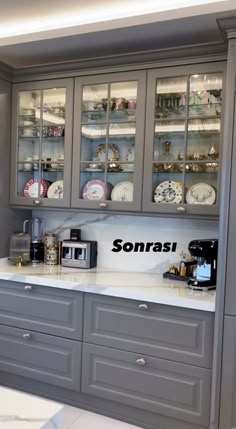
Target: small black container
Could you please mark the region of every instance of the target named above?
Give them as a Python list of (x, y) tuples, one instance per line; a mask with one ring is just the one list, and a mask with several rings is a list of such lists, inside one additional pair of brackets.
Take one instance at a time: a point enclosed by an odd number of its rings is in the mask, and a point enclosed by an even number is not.
[(41, 241), (33, 241), (32, 243), (31, 241), (30, 252), (30, 258), (33, 263), (39, 263), (44, 261), (44, 243)]
[(79, 229), (71, 229), (70, 232), (70, 240), (75, 241), (80, 241), (81, 239), (81, 230)]

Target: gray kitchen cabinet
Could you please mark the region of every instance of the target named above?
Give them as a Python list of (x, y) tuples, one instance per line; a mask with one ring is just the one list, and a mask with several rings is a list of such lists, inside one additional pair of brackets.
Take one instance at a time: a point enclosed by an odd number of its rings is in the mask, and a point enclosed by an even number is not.
[(236, 368), (235, 364), (236, 360), (236, 317), (226, 316), (224, 318), (224, 334), (222, 362), (222, 377), (221, 394), (220, 417), (220, 429), (236, 429)]
[(83, 294), (79, 292), (63, 290), (50, 287), (40, 286), (8, 281), (0, 280), (0, 323), (25, 329), (62, 337), (80, 340), (82, 339), (83, 315)]
[(24, 330), (3, 325), (0, 325), (0, 371), (3, 371), (40, 381), (49, 384), (80, 391), (81, 355), (82, 346), (80, 342), (43, 334), (28, 330)]
[(85, 343), (83, 347), (82, 370), (82, 383), (81, 392), (120, 403), (180, 420), (205, 426), (209, 425), (210, 401), (211, 371), (206, 369), (201, 368), (146, 356)]
[(222, 92), (224, 80), (225, 63), (219, 63), (188, 66), (174, 67), (166, 69), (152, 69), (148, 73), (145, 146), (143, 201), (142, 209), (146, 212), (178, 214), (185, 215), (216, 215), (218, 211), (220, 178), (219, 177), (222, 147), (221, 125), (222, 107)]
[[(231, 171), (231, 187), (229, 207), (229, 216), (228, 237), (227, 250), (226, 273), (226, 285), (225, 308), (225, 314), (229, 315), (236, 316), (236, 299), (235, 276), (235, 253), (236, 233), (235, 222), (236, 200), (236, 193), (234, 188), (236, 181), (236, 171), (235, 166)], [(235, 99), (234, 119), (233, 142), (232, 161), (232, 166), (236, 165), (236, 96)]]
[(126, 211), (141, 211), (141, 206), (143, 163), (144, 135), (146, 88), (146, 71), (134, 71), (125, 73), (113, 73), (86, 77), (76, 78), (75, 83), (74, 130), (73, 172), (72, 187), (72, 208), (84, 208)]
[(211, 313), (150, 303), (145, 303), (137, 301), (103, 296), (91, 294), (85, 294), (84, 323), (84, 341), (90, 343), (153, 356), (208, 368), (212, 366), (214, 315)]
[(10, 201), (12, 205), (50, 207), (70, 207), (71, 179), (72, 137), (73, 105), (73, 96), (74, 80), (71, 78), (15, 84), (13, 85), (12, 114), (12, 143), (11, 176), (11, 197)]

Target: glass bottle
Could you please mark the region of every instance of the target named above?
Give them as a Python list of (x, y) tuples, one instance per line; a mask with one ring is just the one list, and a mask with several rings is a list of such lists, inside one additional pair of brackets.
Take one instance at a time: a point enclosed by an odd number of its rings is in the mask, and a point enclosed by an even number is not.
[(169, 141), (165, 141), (163, 144), (163, 151), (161, 155), (159, 157), (159, 162), (162, 162), (163, 164), (164, 170), (170, 170), (172, 167), (173, 163), (175, 160), (173, 155), (171, 152), (171, 142)]

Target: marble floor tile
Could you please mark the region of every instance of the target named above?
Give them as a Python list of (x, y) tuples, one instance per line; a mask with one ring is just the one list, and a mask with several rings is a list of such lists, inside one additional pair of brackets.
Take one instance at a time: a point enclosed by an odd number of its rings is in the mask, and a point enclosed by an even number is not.
[(136, 426), (132, 425), (100, 415), (86, 411), (68, 428), (71, 429), (141, 429)]
[(71, 427), (71, 426), (85, 411), (81, 409), (65, 405), (60, 411), (41, 427), (41, 429), (67, 429)]
[(28, 394), (23, 393), (18, 391), (2, 387), (0, 387), (0, 429), (40, 429), (45, 422), (46, 422), (60, 410), (62, 409), (63, 405), (52, 401)]

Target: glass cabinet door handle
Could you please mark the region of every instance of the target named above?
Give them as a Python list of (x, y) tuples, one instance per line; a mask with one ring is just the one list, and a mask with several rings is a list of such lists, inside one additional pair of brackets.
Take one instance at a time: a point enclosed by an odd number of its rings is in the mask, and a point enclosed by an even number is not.
[(32, 289), (32, 286), (30, 285), (25, 285), (24, 290), (29, 291), (33, 290)]
[(143, 366), (147, 363), (146, 362), (144, 358), (138, 358), (136, 361), (137, 364), (141, 366)]
[(24, 333), (22, 336), (23, 339), (30, 340), (31, 338), (31, 334), (29, 333)]
[(33, 201), (34, 206), (35, 205), (39, 205), (40, 204), (40, 200), (36, 200), (38, 199), (34, 200)]
[(181, 206), (179, 207), (177, 207), (177, 211), (182, 212), (186, 212), (186, 208)]
[(107, 208), (108, 205), (106, 204), (108, 203), (102, 202), (100, 204), (99, 202), (99, 207), (102, 208)]
[(139, 304), (138, 308), (141, 310), (148, 310), (148, 305), (144, 303), (140, 304)]

